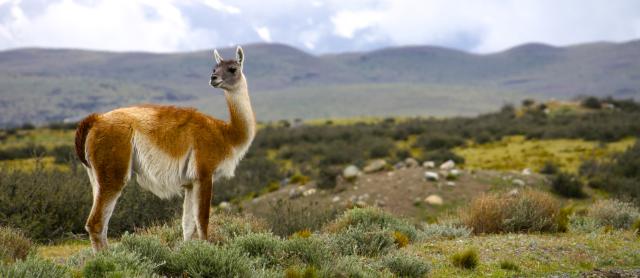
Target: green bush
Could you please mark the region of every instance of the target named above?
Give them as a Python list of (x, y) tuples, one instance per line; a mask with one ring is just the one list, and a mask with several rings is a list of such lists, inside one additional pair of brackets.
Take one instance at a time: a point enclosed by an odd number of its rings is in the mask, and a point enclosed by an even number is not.
[(88, 278), (99, 277), (136, 277), (148, 275), (154, 272), (157, 265), (143, 258), (143, 257), (136, 253), (117, 248), (112, 248), (98, 253), (92, 258), (88, 259), (85, 263), (82, 272), (83, 276)]
[(336, 259), (333, 263), (323, 269), (320, 276), (323, 277), (341, 278), (342, 277), (375, 277), (379, 276), (379, 272), (360, 258), (361, 257), (355, 256), (341, 256)]
[(172, 254), (170, 248), (163, 244), (159, 238), (152, 236), (130, 235), (132, 234), (125, 233), (121, 238), (119, 247), (129, 252), (136, 253), (146, 260), (158, 266), (157, 271), (164, 274), (169, 274), (177, 272), (173, 269), (172, 260)]
[(571, 198), (583, 198), (587, 196), (583, 190), (583, 185), (579, 178), (573, 175), (564, 173), (560, 173), (553, 177), (551, 184), (553, 191), (558, 194), (564, 197)]
[(321, 267), (326, 262), (330, 260), (332, 252), (326, 241), (315, 236), (305, 238), (301, 237), (293, 237), (283, 242), (283, 249), (285, 256), (284, 263), (280, 264), (289, 265), (297, 265), (301, 264), (305, 265), (309, 265), (317, 267)]
[(640, 218), (640, 211), (630, 203), (624, 202), (614, 199), (608, 199), (604, 200), (600, 200), (590, 206), (587, 212), (587, 216), (593, 218), (601, 226), (610, 226), (619, 229), (629, 229), (636, 220)]
[(559, 168), (556, 164), (551, 161), (546, 161), (542, 168), (540, 169), (540, 173), (550, 175), (554, 175), (558, 173), (559, 172)]
[(468, 228), (463, 226), (459, 226), (450, 224), (425, 224), (419, 232), (419, 236), (421, 240), (424, 240), (432, 238), (444, 238), (451, 239), (463, 237), (467, 237), (473, 232)]
[(320, 229), (327, 223), (333, 220), (339, 215), (340, 211), (335, 208), (326, 208), (315, 202), (295, 203), (285, 200), (279, 200), (269, 204), (269, 209), (262, 214), (257, 215), (265, 219), (271, 231), (278, 236), (287, 237), (299, 231), (305, 230), (316, 231)]
[(0, 263), (5, 262), (13, 262), (25, 259), (32, 249), (32, 244), (30, 240), (24, 236), (22, 232), (8, 227), (0, 227)]
[(453, 265), (460, 268), (471, 269), (475, 269), (479, 264), (479, 257), (476, 249), (470, 248), (463, 251), (454, 254), (451, 258)]
[(253, 271), (253, 263), (242, 251), (232, 248), (227, 248), (210, 244), (204, 241), (194, 240), (188, 241), (181, 245), (174, 256), (175, 269), (181, 269), (183, 273), (191, 277), (250, 277)]
[(220, 213), (216, 214), (212, 214), (209, 219), (208, 240), (214, 243), (226, 243), (237, 237), (254, 233), (261, 233), (267, 231), (267, 227), (265, 222), (257, 218), (250, 215), (243, 215), (224, 213)]
[(640, 140), (623, 153), (616, 155), (612, 161), (602, 163), (596, 166), (592, 166), (592, 170), (589, 177), (589, 186), (607, 191), (620, 198), (628, 199), (636, 204), (636, 206), (640, 206), (640, 186), (637, 185), (640, 183)]
[(396, 248), (396, 241), (391, 231), (384, 229), (369, 229), (363, 226), (357, 226), (353, 227), (349, 227), (331, 236), (342, 255), (355, 255), (373, 257), (386, 254)]
[(10, 265), (6, 265), (0, 262), (0, 277), (23, 278), (39, 277), (56, 278), (71, 277), (69, 270), (65, 267), (35, 256), (30, 256), (23, 260), (22, 260)]
[(418, 231), (414, 226), (405, 220), (396, 217), (376, 207), (366, 207), (364, 208), (356, 208), (346, 211), (337, 219), (325, 228), (330, 232), (335, 232), (345, 231), (352, 227), (361, 227), (366, 230), (370, 231), (377, 230), (400, 231), (412, 241), (417, 238)]
[(508, 260), (501, 260), (499, 264), (501, 269), (515, 271), (519, 271), (519, 268), (517, 264), (512, 261)]
[(430, 270), (430, 265), (422, 258), (410, 255), (401, 252), (397, 252), (387, 255), (381, 259), (381, 265), (390, 270), (391, 272), (399, 277), (417, 277), (415, 278), (425, 277)]
[[(84, 226), (92, 204), (92, 196), (91, 187), (85, 170), (78, 167), (72, 167), (69, 171), (45, 170), (42, 165), (38, 164), (35, 170), (31, 172), (0, 170), (0, 224), (19, 228), (35, 241), (43, 242), (58, 239), (71, 234), (86, 234)], [(143, 227), (153, 223), (160, 223), (173, 219), (181, 209), (180, 201), (176, 199), (170, 200), (163, 200), (144, 190), (133, 181), (123, 191), (109, 224), (109, 236), (119, 235), (126, 231), (133, 231), (138, 227)]]
[(283, 243), (281, 239), (270, 233), (254, 233), (236, 237), (230, 244), (231, 247), (236, 248), (247, 254), (251, 257), (259, 259), (262, 264), (268, 267), (276, 266), (283, 255)]

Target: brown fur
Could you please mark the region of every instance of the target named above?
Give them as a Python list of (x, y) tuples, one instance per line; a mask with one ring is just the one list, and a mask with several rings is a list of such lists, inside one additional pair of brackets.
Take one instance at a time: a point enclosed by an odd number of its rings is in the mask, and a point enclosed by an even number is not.
[(98, 118), (98, 114), (91, 114), (84, 119), (80, 122), (79, 122), (76, 130), (75, 139), (75, 150), (77, 155), (79, 159), (84, 165), (89, 166), (85, 156), (85, 147), (86, 137), (89, 131), (95, 122)]

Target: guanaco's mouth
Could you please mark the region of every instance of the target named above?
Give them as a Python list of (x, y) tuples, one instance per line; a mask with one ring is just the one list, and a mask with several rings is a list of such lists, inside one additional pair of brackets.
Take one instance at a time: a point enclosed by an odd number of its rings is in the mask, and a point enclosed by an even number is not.
[(220, 81), (216, 83), (215, 83), (212, 81), (210, 81), (210, 85), (216, 88), (220, 88), (219, 87), (223, 82), (224, 81)]

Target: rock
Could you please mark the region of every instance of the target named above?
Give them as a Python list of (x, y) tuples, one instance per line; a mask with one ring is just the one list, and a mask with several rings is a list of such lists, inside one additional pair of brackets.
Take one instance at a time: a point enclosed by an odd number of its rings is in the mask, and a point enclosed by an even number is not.
[(437, 181), (439, 180), (439, 176), (438, 173), (429, 171), (426, 171), (424, 174), (425, 179), (428, 181)]
[(340, 201), (341, 200), (340, 196), (335, 196), (332, 198), (332, 202), (335, 203)]
[(360, 171), (358, 167), (354, 165), (348, 165), (343, 171), (342, 175), (346, 180), (351, 181), (355, 179), (360, 175)]
[(397, 169), (402, 169), (406, 167), (406, 164), (403, 162), (396, 162), (398, 163), (394, 164), (394, 169), (399, 170)]
[(294, 199), (302, 196), (305, 191), (305, 188), (303, 187), (294, 187), (296, 188), (292, 188), (289, 192), (289, 197), (290, 199)]
[(409, 157), (404, 160), (406, 167), (411, 168), (417, 167), (419, 164), (417, 160), (413, 158)]
[(449, 174), (455, 177), (458, 177), (462, 175), (462, 171), (458, 169), (453, 169), (449, 171)]
[(524, 181), (520, 179), (516, 179), (512, 180), (512, 183), (515, 185), (520, 186), (524, 186), (526, 185), (525, 181)]
[(375, 200), (374, 204), (379, 207), (384, 207), (386, 204), (387, 203), (383, 200), (378, 200), (380, 199), (376, 200)]
[(522, 170), (522, 175), (531, 175), (532, 173), (531, 169), (527, 168), (526, 168)]
[(371, 196), (367, 193), (364, 193), (364, 194), (357, 197), (357, 200), (360, 201), (365, 201), (369, 199), (370, 197)]
[(317, 192), (315, 188), (311, 188), (311, 189), (304, 191), (302, 195), (305, 197), (315, 194)]
[(224, 201), (220, 203), (219, 202), (218, 208), (219, 206), (219, 209), (226, 211), (230, 211), (231, 209), (231, 204), (228, 202)]
[(451, 187), (456, 186), (456, 183), (452, 181), (449, 181), (445, 184), (448, 186), (453, 186)]
[(454, 168), (455, 166), (455, 162), (451, 160), (449, 160), (440, 165), (440, 169), (443, 170), (450, 170)]
[(370, 173), (380, 171), (384, 169), (384, 168), (387, 164), (386, 160), (382, 159), (376, 159), (371, 161), (364, 167), (363, 171), (366, 173)]
[(425, 198), (425, 200), (424, 200), (427, 204), (435, 206), (439, 206), (443, 204), (443, 200), (439, 195), (433, 194)]
[(512, 197), (517, 195), (519, 192), (519, 190), (517, 189), (513, 189), (507, 193), (507, 197), (508, 196)]
[(363, 201), (357, 201), (356, 203), (355, 201), (355, 206), (361, 208), (366, 207), (367, 205), (367, 203)]
[(435, 168), (435, 164), (436, 165), (434, 161), (424, 161), (422, 165), (423, 167), (431, 169), (431, 168)]

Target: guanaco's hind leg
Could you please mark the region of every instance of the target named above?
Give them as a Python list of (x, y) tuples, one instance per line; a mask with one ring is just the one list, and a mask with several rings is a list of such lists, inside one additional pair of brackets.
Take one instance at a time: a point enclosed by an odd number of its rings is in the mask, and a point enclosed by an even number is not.
[(91, 211), (86, 223), (85, 228), (89, 234), (94, 251), (98, 251), (107, 247), (107, 233), (109, 220), (115, 207), (118, 198), (128, 179), (130, 168), (131, 153), (130, 132), (126, 129), (108, 128), (90, 135), (88, 139), (89, 143), (87, 147), (91, 168), (88, 169), (93, 190), (93, 203)]
[(196, 218), (194, 213), (196, 201), (195, 196), (196, 196), (193, 185), (189, 185), (185, 186), (185, 190), (183, 208), (182, 224), (183, 232), (183, 237), (185, 241), (190, 240), (195, 232), (196, 230)]

